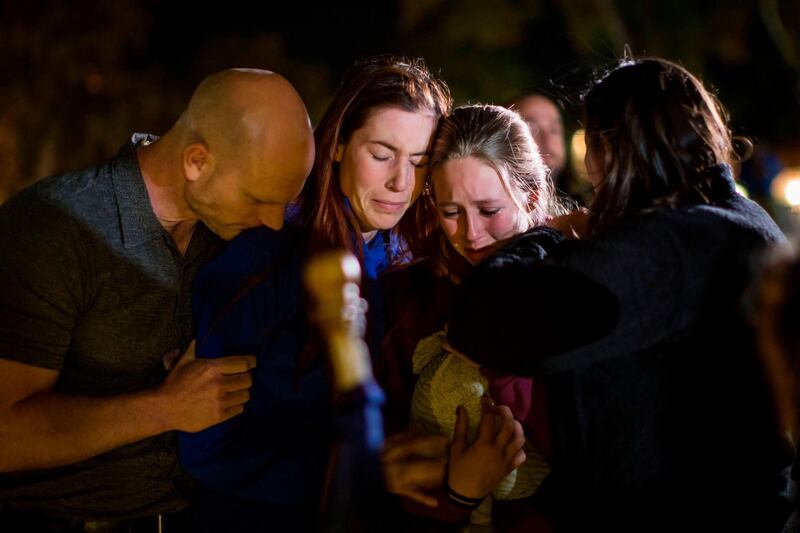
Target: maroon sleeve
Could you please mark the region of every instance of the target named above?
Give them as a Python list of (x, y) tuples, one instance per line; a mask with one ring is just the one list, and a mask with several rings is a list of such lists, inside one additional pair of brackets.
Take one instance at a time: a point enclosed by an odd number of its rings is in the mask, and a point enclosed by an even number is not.
[(513, 415), (522, 425), (526, 435), (532, 444), (546, 459), (550, 460), (552, 456), (552, 447), (546, 395), (543, 384), (532, 378), (505, 374), (482, 367), (482, 372), (489, 380), (490, 395), (496, 404), (506, 405), (510, 408)]

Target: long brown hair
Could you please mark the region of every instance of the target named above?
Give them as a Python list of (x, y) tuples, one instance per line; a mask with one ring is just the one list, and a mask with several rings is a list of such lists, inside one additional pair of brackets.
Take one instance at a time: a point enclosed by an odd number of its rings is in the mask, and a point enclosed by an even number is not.
[[(344, 248), (356, 254), (363, 261), (364, 244), (355, 215), (346, 206), (346, 199), (340, 187), (338, 165), (335, 159), (338, 146), (347, 142), (351, 135), (362, 126), (375, 111), (388, 108), (397, 108), (405, 111), (429, 113), (437, 119), (451, 111), (452, 101), (447, 84), (429, 70), (422, 59), (410, 59), (392, 56), (378, 56), (356, 62), (347, 72), (331, 103), (314, 132), (316, 147), (314, 166), (299, 199), (300, 224), (309, 227), (308, 246), (309, 256), (321, 251)], [(418, 200), (404, 215), (392, 232), (398, 235), (401, 248), (395, 261), (400, 262), (410, 256), (405, 243), (419, 241), (432, 231), (423, 212), (425, 207)], [(301, 374), (317, 358), (323, 345), (315, 330), (310, 336), (300, 356), (297, 375)]]
[[(300, 196), (300, 222), (310, 227), (309, 253), (335, 248), (343, 248), (353, 251), (361, 258), (363, 254), (363, 245), (355, 216), (345, 205), (345, 198), (338, 180), (338, 164), (334, 160), (339, 143), (346, 143), (353, 132), (360, 128), (377, 109), (396, 108), (406, 111), (431, 113), (436, 119), (451, 112), (452, 100), (447, 85), (427, 68), (423, 60), (389, 56), (379, 56), (357, 62), (347, 72), (329, 107), (315, 130), (316, 156), (312, 172)], [(416, 201), (392, 231), (399, 235), (401, 244), (418, 239), (430, 231)]]
[(720, 165), (729, 163), (733, 155), (733, 148), (724, 108), (696, 77), (679, 65), (659, 58), (640, 58), (624, 60), (595, 81), (584, 97), (586, 140), (588, 152), (601, 156), (600, 169), (605, 177), (597, 188), (590, 210), (591, 228), (596, 232), (632, 214), (655, 208), (714, 202)]

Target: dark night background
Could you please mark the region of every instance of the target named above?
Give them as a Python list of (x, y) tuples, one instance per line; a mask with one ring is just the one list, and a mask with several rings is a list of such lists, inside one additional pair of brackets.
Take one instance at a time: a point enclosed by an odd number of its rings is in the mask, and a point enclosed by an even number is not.
[(626, 43), (635, 55), (652, 54), (679, 61), (714, 87), (730, 111), (734, 132), (752, 137), (761, 145), (773, 147), (788, 165), (800, 165), (800, 3), (795, 0), (745, 0), (737, 3), (684, 0), (639, 1), (625, 0), (403, 0), (315, 5), (295, 0), (280, 3), (234, 0), (210, 4), (149, 0), (1, 1), (0, 15), (0, 201), (19, 188), (45, 175), (96, 163), (114, 154), (132, 131), (164, 132), (177, 117), (197, 83), (207, 74), (228, 67), (256, 67), (274, 70), (289, 78), (306, 101), (313, 120), (319, 119), (344, 69), (356, 59), (368, 54), (389, 52), (424, 57), (449, 83), (457, 102), (504, 102), (531, 88), (555, 96), (563, 103), (569, 131), (579, 128), (577, 101), (592, 74), (622, 55)]

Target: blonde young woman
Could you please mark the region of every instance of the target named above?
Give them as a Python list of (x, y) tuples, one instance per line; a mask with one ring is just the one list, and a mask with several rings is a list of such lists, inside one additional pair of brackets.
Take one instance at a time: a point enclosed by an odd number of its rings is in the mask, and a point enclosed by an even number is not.
[[(420, 433), (445, 435), (452, 443), (446, 476), (416, 494), (405, 494), (418, 502), (406, 506), (416, 514), (430, 516), (444, 522), (462, 522), (474, 531), (490, 527), (498, 531), (548, 527), (527, 502), (548, 473), (549, 435), (543, 391), (531, 379), (493, 372), (490, 364), (481, 368), (453, 352), (442, 342), (455, 290), (477, 265), (519, 234), (531, 230), (541, 237), (536, 253), (545, 255), (548, 248), (562, 239), (556, 231), (541, 226), (560, 211), (547, 170), (527, 127), (516, 112), (498, 106), (474, 105), (457, 108), (441, 121), (431, 155), (431, 177), (427, 196), (427, 215), (436, 219), (439, 226), (427, 240), (408, 244), (420, 260), (386, 275), (389, 332), (383, 343), (384, 350), (378, 370), (389, 397), (387, 420), (390, 430), (401, 431), (409, 425)], [(395, 442), (409, 438), (401, 432), (386, 444), (390, 456)], [(495, 417), (503, 422), (495, 429)], [(521, 446), (526, 436), (530, 444)]]

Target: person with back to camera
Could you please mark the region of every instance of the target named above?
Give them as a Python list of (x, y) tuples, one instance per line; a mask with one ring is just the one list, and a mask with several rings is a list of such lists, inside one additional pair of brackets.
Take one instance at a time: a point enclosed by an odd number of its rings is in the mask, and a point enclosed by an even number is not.
[(180, 435), (181, 464), (202, 484), (190, 511), (195, 531), (307, 531), (326, 524), (317, 524), (326, 468), (335, 439), (332, 395), (320, 340), (312, 334), (306, 317), (301, 276), (307, 258), (318, 252), (334, 249), (349, 250), (361, 260), (365, 295), (370, 304), (369, 325), (381, 323), (377, 278), (389, 265), (406, 257), (405, 245), (419, 229), (416, 201), (422, 190), (433, 134), (438, 118), (450, 111), (451, 101), (447, 86), (420, 61), (384, 56), (359, 61), (349, 69), (315, 132), (316, 156), (312, 173), (283, 232), (260, 229), (242, 234), (199, 274), (192, 303), (198, 326), (197, 357), (204, 358), (245, 351), (255, 353), (258, 360), (250, 400), (243, 415), (199, 433)]
[(790, 508), (781, 495), (781, 473), (790, 460), (783, 452), (762, 369), (754, 352), (753, 333), (743, 318), (739, 304), (753, 254), (786, 238), (762, 209), (735, 192), (729, 163), (734, 154), (723, 109), (695, 76), (676, 64), (657, 58), (624, 60), (593, 84), (584, 97), (587, 149), (586, 166), (597, 194), (587, 216), (571, 215), (551, 222), (569, 232), (587, 222), (583, 240), (560, 243), (543, 262), (524, 252), (535, 237), (521, 237), (484, 264), (464, 284), (448, 326), (448, 342), (478, 364), (493, 364), (510, 372), (535, 375), (545, 382), (549, 399), (554, 452), (551, 471), (542, 488), (557, 529), (568, 531), (601, 530), (626, 531), (776, 531), (787, 517)]
[[(485, 397), (505, 406), (496, 408), (520, 421), (529, 442), (521, 455), (507, 454), (516, 461), (505, 463), (501, 447), (499, 455), (482, 457), (484, 464), (471, 466), (485, 469), (492, 479), (479, 488), (459, 485), (465, 474), (451, 469), (446, 484), (430, 495), (437, 498), (436, 507), (407, 505), (416, 514), (432, 516), (446, 523), (464, 522), (470, 531), (523, 531), (527, 530), (548, 531), (549, 526), (528, 502), (549, 471), (546, 458), (550, 453), (546, 403), (541, 386), (527, 378), (493, 372), (490, 363), (481, 368), (446, 349), (443, 332), (458, 285), (471, 274), (472, 268), (522, 232), (531, 231), (541, 236), (535, 252), (543, 255), (563, 238), (559, 232), (541, 225), (562, 212), (541, 157), (527, 126), (516, 112), (498, 106), (472, 105), (457, 108), (441, 121), (431, 155), (429, 193), (419, 201), (428, 203), (427, 215), (438, 219), (438, 228), (425, 241), (409, 243), (419, 260), (385, 274), (388, 334), (384, 340), (382, 357), (378, 364), (379, 376), (387, 389), (390, 430), (402, 430), (410, 425), (421, 433), (447, 435), (457, 449), (468, 441), (484, 441), (491, 432), (490, 417), (481, 418)], [(452, 463), (453, 468), (464, 462), (457, 457)], [(454, 485), (470, 495), (461, 494)]]
[(97, 167), (45, 179), (9, 199), (0, 209), (0, 472), (0, 528), (4, 531), (131, 531), (177, 531), (191, 484), (178, 467), (174, 430), (197, 431), (240, 414), (247, 397), (254, 357), (238, 354), (212, 361), (195, 360), (189, 297), (192, 279), (220, 239), (230, 239), (244, 229), (264, 225), (281, 228), (285, 205), (298, 194), (310, 169), (313, 155), (313, 136), (304, 103), (286, 79), (269, 71), (236, 69), (211, 75), (198, 86), (180, 120), (162, 137), (135, 133), (112, 160)]

